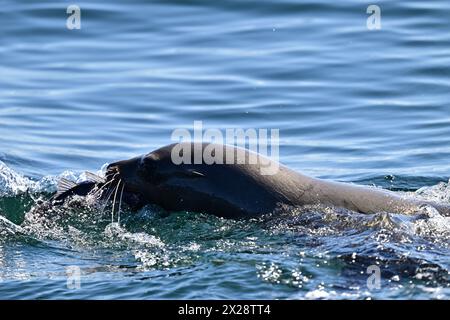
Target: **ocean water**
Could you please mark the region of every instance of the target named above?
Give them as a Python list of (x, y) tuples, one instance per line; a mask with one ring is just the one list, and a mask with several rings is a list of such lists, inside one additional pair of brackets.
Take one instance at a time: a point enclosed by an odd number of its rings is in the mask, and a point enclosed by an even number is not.
[[(82, 181), (84, 169), (97, 172), (107, 163), (141, 154), (171, 142), (171, 132), (177, 128), (192, 128), (194, 120), (203, 121), (204, 128), (263, 128), (280, 130), (280, 162), (311, 176), (382, 187), (412, 196), (450, 202), (450, 3), (446, 1), (296, 1), (292, 0), (200, 1), (74, 1), (81, 9), (81, 30), (66, 28), (67, 3), (56, 1), (2, 1), (0, 10), (0, 299), (232, 299), (450, 299), (450, 220), (431, 211), (422, 219), (391, 213), (363, 215), (334, 208), (293, 208), (289, 215), (246, 221), (225, 220), (199, 213), (166, 213), (151, 206), (137, 212), (123, 212), (120, 224), (112, 221), (107, 209), (104, 214), (75, 199), (72, 206), (48, 212), (39, 209), (39, 204), (54, 192), (60, 176)], [(373, 3), (381, 8), (381, 30), (368, 30), (366, 8)], [(380, 271), (379, 283), (374, 279), (373, 266)]]

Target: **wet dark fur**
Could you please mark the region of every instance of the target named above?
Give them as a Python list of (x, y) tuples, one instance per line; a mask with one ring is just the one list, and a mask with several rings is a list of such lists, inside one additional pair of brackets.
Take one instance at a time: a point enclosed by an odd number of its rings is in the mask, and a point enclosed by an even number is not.
[[(419, 212), (424, 205), (431, 206), (447, 217), (450, 213), (450, 206), (429, 201), (404, 198), (395, 193), (379, 189), (329, 181), (308, 177), (280, 165), (277, 174), (265, 176), (261, 174), (261, 163), (245, 164), (184, 164), (176, 165), (172, 162), (171, 153), (175, 144), (160, 148), (146, 155), (114, 163), (108, 166), (104, 182), (85, 182), (60, 195), (56, 200), (61, 201), (72, 195), (96, 194), (100, 200), (113, 200), (113, 211), (119, 209), (123, 202), (134, 210), (138, 209), (147, 204), (155, 204), (169, 211), (184, 211), (203, 212), (227, 218), (253, 217), (272, 212), (281, 204), (297, 206), (313, 204), (318, 204), (344, 208), (361, 213), (393, 212), (410, 214)], [(225, 152), (244, 151), (238, 157), (248, 160), (250, 152), (229, 146), (216, 145)], [(193, 151), (194, 143), (186, 146)], [(199, 147), (204, 150), (206, 143)], [(191, 152), (193, 161), (194, 152)]]

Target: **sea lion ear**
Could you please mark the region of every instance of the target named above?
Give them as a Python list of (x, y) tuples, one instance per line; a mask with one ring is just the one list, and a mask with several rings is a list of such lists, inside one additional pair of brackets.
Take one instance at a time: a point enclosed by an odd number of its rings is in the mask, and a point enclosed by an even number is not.
[(202, 177), (206, 177), (206, 175), (196, 170), (192, 169), (187, 169), (189, 170), (184, 171), (184, 174), (189, 177), (196, 178)]

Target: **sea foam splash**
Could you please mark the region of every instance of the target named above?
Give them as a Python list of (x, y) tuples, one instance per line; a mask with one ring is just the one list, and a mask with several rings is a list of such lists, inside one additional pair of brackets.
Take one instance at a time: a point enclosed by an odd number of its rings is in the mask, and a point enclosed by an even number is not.
[[(7, 166), (4, 162), (0, 161), (0, 197), (10, 196), (16, 196), (27, 192), (35, 194), (44, 193), (52, 193), (56, 192), (58, 181), (62, 178), (64, 178), (77, 183), (88, 180), (87, 179), (85, 172), (78, 173), (73, 171), (67, 170), (58, 175), (54, 176), (50, 175), (42, 177), (41, 179), (36, 181), (24, 176)], [(102, 168), (94, 173), (100, 176), (104, 176), (105, 170), (108, 165), (107, 163), (102, 166)]]
[(0, 197), (17, 195), (25, 192), (31, 188), (34, 188), (35, 184), (34, 182), (11, 169), (5, 164), (0, 160)]

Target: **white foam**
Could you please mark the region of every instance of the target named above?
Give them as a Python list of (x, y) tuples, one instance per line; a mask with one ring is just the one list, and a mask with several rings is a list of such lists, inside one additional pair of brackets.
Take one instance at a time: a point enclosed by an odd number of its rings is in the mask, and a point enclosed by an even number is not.
[(7, 166), (0, 160), (0, 196), (11, 196), (19, 194), (26, 192), (29, 188), (33, 187), (34, 183), (33, 181), (19, 174)]

